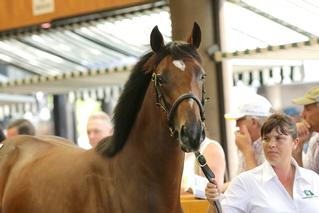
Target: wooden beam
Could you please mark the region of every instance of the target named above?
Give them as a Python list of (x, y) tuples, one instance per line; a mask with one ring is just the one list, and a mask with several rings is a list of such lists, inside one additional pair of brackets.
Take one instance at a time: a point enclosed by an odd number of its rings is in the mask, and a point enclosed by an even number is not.
[(34, 15), (32, 7), (32, 0), (0, 0), (0, 31), (4, 31), (17, 28), (22, 27), (38, 24), (49, 22), (55, 19), (58, 19), (73, 16), (90, 13), (101, 10), (106, 10), (111, 9), (122, 8), (144, 3), (153, 2), (152, 0), (54, 0), (54, 10), (53, 12), (41, 15)]

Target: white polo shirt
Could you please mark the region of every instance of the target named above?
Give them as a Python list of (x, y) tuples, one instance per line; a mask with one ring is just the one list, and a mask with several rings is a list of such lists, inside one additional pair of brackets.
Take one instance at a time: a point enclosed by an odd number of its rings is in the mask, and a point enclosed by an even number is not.
[(268, 161), (253, 169), (242, 173), (234, 178), (224, 195), (221, 196), (221, 202), (224, 213), (243, 213), (241, 212), (253, 213), (319, 213), (319, 175), (310, 170), (299, 167), (293, 158), (291, 163), (296, 166), (293, 190), (293, 199), (289, 194), (279, 180), (276, 174)]

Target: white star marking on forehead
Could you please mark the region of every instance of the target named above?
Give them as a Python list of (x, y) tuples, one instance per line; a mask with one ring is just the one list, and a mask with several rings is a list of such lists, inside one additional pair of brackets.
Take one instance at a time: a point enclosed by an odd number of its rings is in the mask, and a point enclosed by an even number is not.
[(172, 62), (174, 65), (175, 66), (182, 71), (185, 71), (186, 66), (184, 62), (182, 61), (184, 60), (173, 60), (173, 62)]

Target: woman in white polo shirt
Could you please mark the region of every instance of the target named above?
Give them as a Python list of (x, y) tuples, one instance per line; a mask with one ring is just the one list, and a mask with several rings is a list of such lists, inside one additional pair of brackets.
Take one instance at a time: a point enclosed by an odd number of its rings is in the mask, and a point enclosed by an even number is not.
[[(233, 179), (225, 194), (220, 196), (222, 207), (224, 213), (240, 213), (244, 212), (255, 213), (291, 213), (295, 212), (306, 213), (312, 213), (319, 212), (319, 175), (312, 171), (298, 166), (296, 162), (292, 157), (292, 152), (296, 147), (299, 141), (297, 135), (297, 131), (295, 123), (290, 116), (282, 114), (272, 114), (263, 125), (261, 130), (261, 134), (266, 161), (261, 165), (249, 171), (242, 173)], [(215, 184), (209, 183), (206, 188), (206, 195), (210, 203), (219, 197), (218, 189)]]

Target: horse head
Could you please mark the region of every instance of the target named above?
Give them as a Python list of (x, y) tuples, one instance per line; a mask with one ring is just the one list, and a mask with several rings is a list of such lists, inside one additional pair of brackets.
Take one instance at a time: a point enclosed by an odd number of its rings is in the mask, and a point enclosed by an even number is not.
[(201, 38), (201, 33), (200, 28), (195, 22), (192, 31), (187, 42), (176, 41), (165, 45), (163, 37), (156, 25), (152, 31), (150, 41), (151, 47), (155, 56), (150, 58), (152, 66), (147, 68), (152, 74), (152, 78), (156, 95), (156, 103), (162, 110), (166, 112), (168, 125), (170, 132), (179, 142), (183, 151), (189, 152), (198, 150), (201, 143), (205, 137), (204, 122), (204, 111), (205, 93), (204, 86), (205, 72), (202, 66), (200, 56), (197, 50), (200, 44)]

